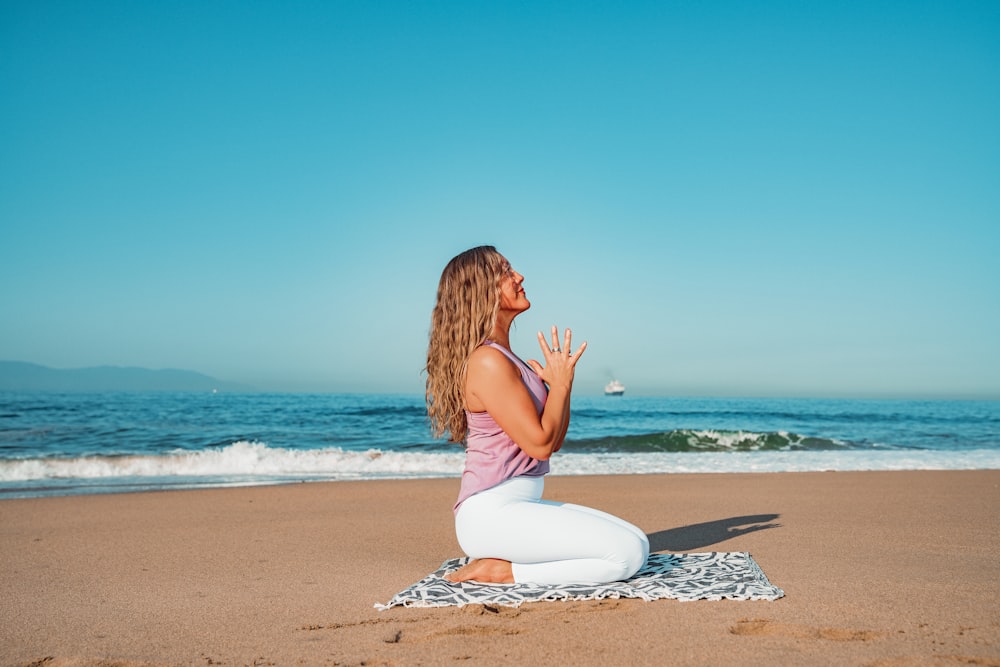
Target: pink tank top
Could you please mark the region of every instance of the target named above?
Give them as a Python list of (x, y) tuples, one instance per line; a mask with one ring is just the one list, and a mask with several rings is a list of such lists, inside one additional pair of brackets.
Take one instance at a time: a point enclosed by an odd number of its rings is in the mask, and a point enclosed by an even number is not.
[[(487, 412), (466, 412), (469, 431), (467, 439), (466, 458), (459, 496), (454, 508), (456, 512), (464, 500), (477, 493), (493, 487), (516, 476), (542, 476), (549, 472), (549, 462), (530, 457), (505, 433)], [(483, 343), (501, 351), (516, 365), (529, 392), (538, 413), (542, 412), (547, 396), (547, 390), (544, 383), (530, 367), (502, 346), (488, 340)]]

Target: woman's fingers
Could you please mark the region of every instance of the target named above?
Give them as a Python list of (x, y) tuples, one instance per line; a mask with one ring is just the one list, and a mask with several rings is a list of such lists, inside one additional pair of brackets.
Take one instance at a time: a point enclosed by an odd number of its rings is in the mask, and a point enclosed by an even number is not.
[(568, 328), (564, 331), (562, 344), (559, 343), (559, 335), (557, 326), (553, 326), (551, 332), (551, 342), (547, 340), (545, 335), (540, 330), (537, 334), (540, 347), (546, 360), (549, 361), (553, 355), (560, 354), (565, 354), (570, 361), (575, 365), (576, 361), (586, 348), (586, 342), (582, 343), (578, 350), (574, 353), (572, 350), (572, 331)]
[(567, 328), (564, 333), (563, 344), (560, 348), (558, 340), (558, 328), (553, 325), (551, 335), (551, 343), (541, 331), (537, 332), (538, 341), (544, 358), (544, 367), (540, 362), (533, 360), (528, 361), (529, 366), (547, 383), (557, 381), (561, 377), (566, 378), (567, 373), (570, 384), (575, 371), (575, 367), (588, 345), (584, 341), (575, 352), (572, 351), (572, 331)]
[(540, 347), (546, 360), (551, 356), (552, 350), (547, 342), (543, 333), (540, 330), (537, 335), (539, 342)]
[(575, 353), (572, 350), (572, 333), (571, 329), (567, 328), (564, 334), (564, 348), (574, 367), (580, 356), (586, 348), (587, 344), (586, 342), (582, 343), (581, 345)]

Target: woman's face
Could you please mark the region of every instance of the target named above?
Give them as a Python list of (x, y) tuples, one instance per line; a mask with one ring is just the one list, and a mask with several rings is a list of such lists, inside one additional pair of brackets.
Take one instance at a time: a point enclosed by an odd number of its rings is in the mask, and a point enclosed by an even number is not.
[(524, 276), (515, 271), (506, 260), (505, 262), (506, 272), (502, 278), (500, 287), (501, 293), (500, 308), (518, 313), (526, 311), (531, 305), (522, 286), (524, 280)]

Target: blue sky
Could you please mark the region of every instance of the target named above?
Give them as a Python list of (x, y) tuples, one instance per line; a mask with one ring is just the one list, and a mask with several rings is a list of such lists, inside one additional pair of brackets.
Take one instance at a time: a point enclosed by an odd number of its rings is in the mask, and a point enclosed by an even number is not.
[(591, 345), (576, 377), (579, 394), (596, 394), (613, 374), (637, 394), (779, 396), (1000, 397), (1000, 4), (993, 2), (876, 2), (737, 2), (3, 2), (0, 17), (0, 357), (62, 368), (111, 365), (190, 369), (271, 391), (420, 391), (429, 317), (440, 271), (451, 256), (475, 244), (494, 243), (524, 275), (533, 308), (518, 319), (512, 345), (524, 356), (536, 356), (535, 330), (568, 325)]

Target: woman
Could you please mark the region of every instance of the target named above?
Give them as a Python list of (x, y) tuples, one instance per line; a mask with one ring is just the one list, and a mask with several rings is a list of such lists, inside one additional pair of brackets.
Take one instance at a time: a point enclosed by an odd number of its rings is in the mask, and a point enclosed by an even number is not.
[(524, 279), (493, 246), (480, 246), (453, 257), (442, 273), (433, 314), (427, 362), (426, 400), (434, 435), (448, 434), (452, 442), (466, 441), (466, 462), (459, 495), (454, 508), (458, 542), (472, 561), (447, 577), (452, 582), (470, 581), (501, 583), (601, 583), (629, 578), (644, 564), (650, 548), (642, 530), (614, 516), (585, 507), (540, 499), (551, 455), (560, 449), (569, 426), (571, 392), (576, 365), (587, 347), (585, 342), (573, 353), (569, 328), (560, 343), (556, 326), (551, 329), (551, 342), (538, 332), (544, 363), (521, 360), (510, 351), (509, 333), (514, 317), (531, 307), (522, 285)]

